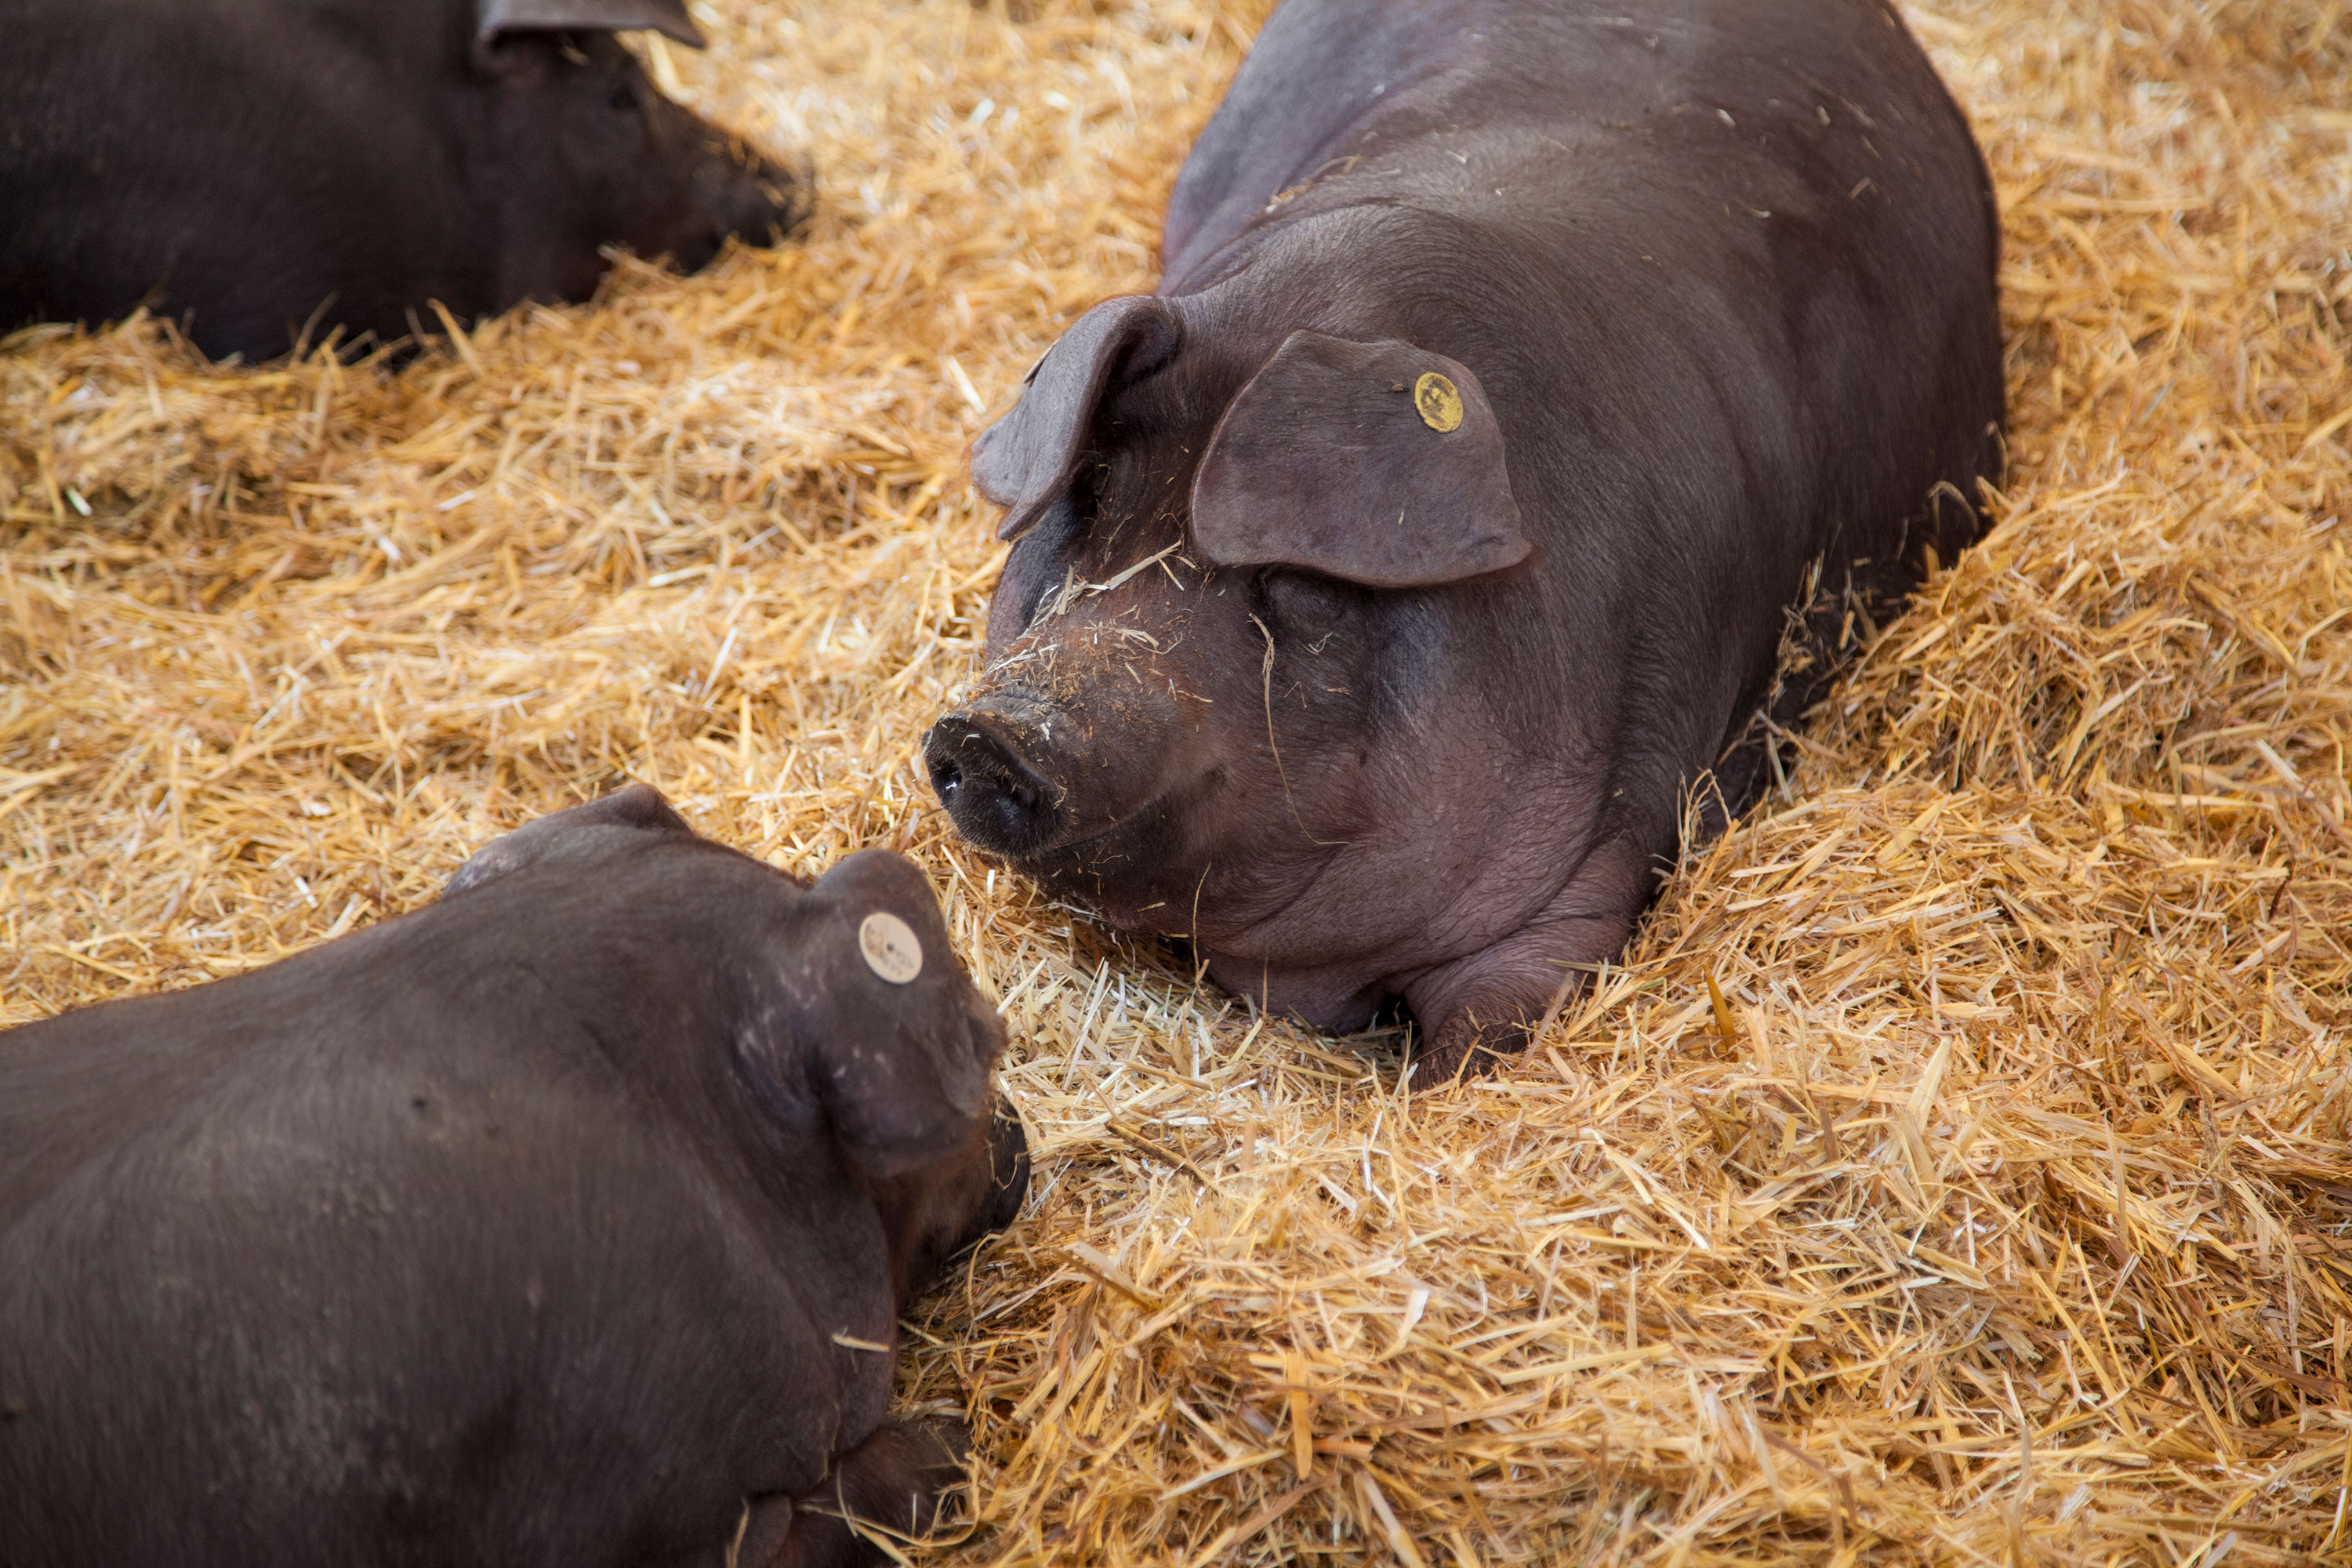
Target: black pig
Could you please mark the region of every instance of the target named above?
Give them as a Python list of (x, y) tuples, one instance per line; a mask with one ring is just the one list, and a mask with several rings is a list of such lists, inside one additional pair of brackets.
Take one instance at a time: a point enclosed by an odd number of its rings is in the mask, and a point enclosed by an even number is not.
[(966, 837), (1127, 929), (1192, 937), (1220, 982), (1329, 1030), (1360, 1028), (1401, 996), (1423, 1029), (1418, 1082), (1517, 1045), (1591, 963), (1618, 953), (1675, 847), (1684, 802), (1709, 771), (1732, 810), (1759, 789), (1759, 750), (1741, 743), (1774, 687), (1777, 649), (1814, 572), (1866, 616), (1976, 537), (1979, 481), (1997, 471), (2003, 399), (1994, 197), (1972, 135), (1920, 50), (1883, 0), (1288, 0), (1273, 16), (1174, 187), (1159, 292), (1097, 305), (1033, 369), (1017, 405), (974, 445), (973, 473), (1017, 542), (996, 590), (975, 700), (935, 726), (926, 750), (933, 784)]
[(733, 235), (761, 245), (793, 232), (811, 209), (806, 176), (763, 159), (656, 91), (614, 31), (643, 28), (700, 43), (680, 0), (0, 0), (0, 331), (30, 320), (101, 321), (152, 299), (207, 354), (268, 358), (335, 326), (387, 342), (436, 324), (434, 300), (463, 321), (530, 300), (582, 300), (595, 289), (609, 244), (698, 269)]
[(919, 1529), (961, 1474), (961, 1423), (887, 1417), (899, 1308), (950, 1254), (1013, 1216), (1028, 1178), (1019, 1122), (990, 1107), (1002, 1027), (960, 969), (923, 875), (887, 852), (856, 854), (809, 887), (691, 832), (653, 790), (636, 787), (539, 821), (482, 849), (434, 907), (232, 980), (79, 1010), (0, 1035), (0, 1563), (17, 1568), (114, 1565), (813, 1564), (881, 1560), (841, 1516)]

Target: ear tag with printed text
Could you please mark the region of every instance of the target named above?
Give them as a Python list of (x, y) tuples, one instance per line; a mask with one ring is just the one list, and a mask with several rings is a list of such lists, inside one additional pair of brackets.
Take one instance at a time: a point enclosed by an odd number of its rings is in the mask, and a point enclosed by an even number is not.
[(1425, 425), (1441, 434), (1453, 432), (1461, 426), (1465, 416), (1465, 405), (1459, 391), (1449, 378), (1436, 372), (1422, 374), (1415, 383), (1412, 395), (1416, 409)]
[(860, 955), (877, 976), (893, 985), (911, 983), (921, 972), (925, 959), (919, 939), (904, 921), (886, 911), (877, 911), (866, 916), (858, 929)]

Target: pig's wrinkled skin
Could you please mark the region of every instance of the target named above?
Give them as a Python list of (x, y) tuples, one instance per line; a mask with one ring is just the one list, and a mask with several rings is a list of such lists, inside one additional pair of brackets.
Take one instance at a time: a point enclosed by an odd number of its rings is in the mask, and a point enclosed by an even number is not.
[(528, 300), (585, 300), (604, 271), (607, 245), (698, 269), (732, 236), (768, 245), (799, 228), (812, 206), (806, 173), (764, 158), (657, 92), (613, 29), (657, 28), (684, 42), (699, 38), (678, 0), (13, 0), (0, 16), (0, 332), (32, 320), (103, 321), (150, 301), (208, 355), (267, 359), (336, 329), (384, 342), (439, 328), (436, 300), (464, 321)]
[[(962, 1475), (961, 1423), (887, 1416), (900, 1308), (951, 1254), (1013, 1217), (1028, 1179), (1020, 1123), (991, 1105), (1002, 1026), (960, 968), (923, 874), (879, 850), (849, 857), (811, 887), (695, 834), (642, 786), (542, 819), (484, 848), (435, 906), (235, 979), (82, 1009), (0, 1035), (0, 1564), (59, 1568), (107, 1565), (796, 1565), (884, 1561), (839, 1515), (919, 1530)], [(910, 983), (887, 983), (860, 956), (860, 924), (877, 910), (905, 921), (926, 956)]]
[[(1513, 1047), (1592, 962), (1617, 955), (1675, 850), (1684, 800), (1708, 773), (1735, 811), (1760, 786), (1753, 716), (1772, 693), (1778, 646), (1816, 562), (1828, 593), (1883, 606), (1976, 537), (1979, 480), (1998, 471), (2002, 397), (1993, 197), (1971, 133), (1916, 45), (1881, 0), (1290, 1), (1273, 16), (1171, 198), (1160, 292), (1097, 305), (1033, 370), (1019, 404), (974, 446), (974, 476), (1018, 536), (990, 610), (986, 666), (970, 704), (934, 727), (926, 755), (934, 783), (965, 836), (1125, 929), (1192, 938), (1220, 983), (1328, 1030), (1356, 1030), (1401, 996), (1423, 1030), (1422, 1085)], [(1418, 389), (1434, 374), (1460, 391), (1460, 428), (1421, 416)]]

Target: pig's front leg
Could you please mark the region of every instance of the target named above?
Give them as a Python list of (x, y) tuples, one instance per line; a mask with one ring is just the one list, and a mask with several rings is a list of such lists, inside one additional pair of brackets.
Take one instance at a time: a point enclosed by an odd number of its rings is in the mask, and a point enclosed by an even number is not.
[(1440, 1087), (1459, 1078), (1481, 1076), (1524, 1049), (1549, 1010), (1572, 1004), (1590, 984), (1590, 965), (1620, 956), (1649, 894), (1646, 858), (1620, 844), (1589, 858), (1552, 904), (1520, 930), (1486, 949), (1415, 975), (1401, 988), (1419, 1025), (1423, 1044), (1410, 1078), (1417, 1090)]
[(971, 1440), (964, 1424), (949, 1416), (887, 1421), (840, 1459), (818, 1489), (798, 1500), (776, 1495), (753, 1503), (746, 1528), (726, 1560), (729, 1568), (866, 1568), (890, 1562), (890, 1555), (850, 1526), (851, 1517), (894, 1536), (922, 1536), (936, 1525), (948, 1494), (964, 1479)]

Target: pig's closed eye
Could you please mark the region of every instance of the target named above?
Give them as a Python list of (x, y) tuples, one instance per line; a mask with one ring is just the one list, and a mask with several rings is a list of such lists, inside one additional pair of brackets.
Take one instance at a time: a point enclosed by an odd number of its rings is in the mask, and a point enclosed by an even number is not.
[(1015, 547), (1021, 564), (1017, 588), (1022, 624), (1024, 627), (1034, 621), (1048, 595), (1063, 587), (1067, 552), (1085, 531), (1087, 520), (1077, 498), (1066, 495), (1053, 505)]
[(633, 85), (625, 81), (614, 88), (608, 100), (608, 107), (616, 112), (625, 113), (635, 110), (639, 106), (639, 100)]
[(1314, 643), (1326, 643), (1343, 624), (1360, 591), (1318, 574), (1280, 567), (1261, 571), (1252, 584), (1253, 596), (1260, 610), (1285, 635)]

